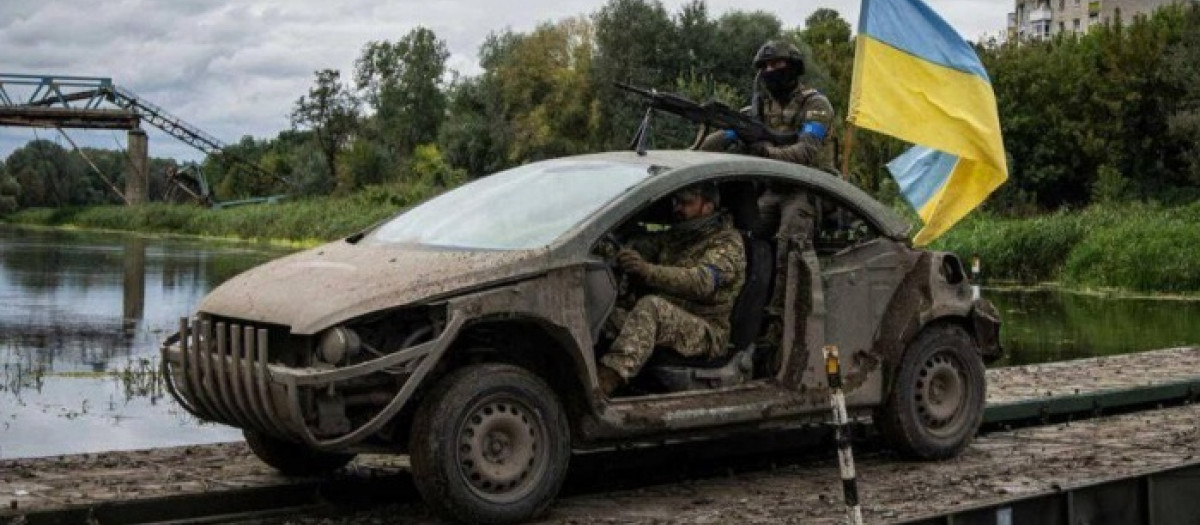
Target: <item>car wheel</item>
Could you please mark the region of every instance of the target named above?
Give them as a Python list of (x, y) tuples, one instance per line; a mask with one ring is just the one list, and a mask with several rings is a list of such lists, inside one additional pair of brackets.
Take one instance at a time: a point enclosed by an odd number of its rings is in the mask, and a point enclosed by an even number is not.
[(243, 435), (252, 452), (262, 461), (285, 475), (299, 476), (327, 474), (344, 466), (354, 458), (356, 454), (322, 452), (310, 448), (304, 445), (279, 439), (250, 430), (243, 430)]
[(927, 460), (939, 460), (955, 456), (968, 446), (981, 425), (986, 399), (986, 382), (981, 355), (969, 334), (960, 326), (947, 324), (928, 327), (909, 345), (896, 372), (887, 401), (877, 410), (874, 418), (878, 429), (890, 446), (906, 457)]
[(544, 511), (555, 497), (564, 479), (570, 456), (570, 435), (564, 412), (556, 395), (544, 381), (522, 368), (499, 364), (481, 364), (462, 368), (442, 379), (424, 399), (417, 411), (412, 429), (410, 452), (414, 482), (425, 501), (441, 516), (467, 523), (513, 523), (526, 520)]

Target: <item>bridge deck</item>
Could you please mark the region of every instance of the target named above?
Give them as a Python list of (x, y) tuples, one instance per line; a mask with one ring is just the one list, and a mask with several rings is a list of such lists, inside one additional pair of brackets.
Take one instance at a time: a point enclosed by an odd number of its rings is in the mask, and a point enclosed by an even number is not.
[(53, 107), (0, 106), (0, 126), (55, 128), (104, 129), (128, 130), (139, 128), (140, 116), (131, 111), (122, 109), (88, 109)]
[[(860, 488), (868, 521), (875, 523), (906, 519), (1135, 472), (1193, 461), (1200, 451), (1200, 405), (1185, 406), (983, 435), (961, 457), (942, 463), (905, 463), (885, 454), (869, 453), (860, 458)], [(117, 508), (124, 502), (203, 494), (235, 494), (301, 484), (311, 493), (316, 482), (282, 478), (252, 457), (243, 444), (214, 445), (30, 459), (0, 460), (0, 524), (27, 513), (27, 524), (62, 522), (46, 512), (74, 508)], [(667, 522), (768, 522), (837, 523), (843, 519), (836, 463), (827, 459), (780, 468), (631, 490), (562, 497), (546, 519), (548, 523)], [(1049, 401), (1061, 402), (1172, 384), (1189, 385), (1200, 380), (1200, 349), (1194, 348), (989, 370), (989, 418), (996, 423), (1009, 407), (1045, 407)], [(406, 457), (370, 456), (357, 460), (344, 476), (350, 478), (404, 472)], [(387, 517), (426, 514), (411, 503), (400, 503), (401, 509), (389, 508)], [(1132, 395), (1126, 399), (1146, 403), (1144, 396)]]

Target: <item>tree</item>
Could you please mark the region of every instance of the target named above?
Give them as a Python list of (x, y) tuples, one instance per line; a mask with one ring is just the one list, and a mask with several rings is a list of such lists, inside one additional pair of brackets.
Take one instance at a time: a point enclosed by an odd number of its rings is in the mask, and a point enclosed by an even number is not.
[(759, 48), (766, 42), (782, 36), (782, 22), (773, 14), (762, 11), (730, 11), (721, 16), (717, 21), (716, 40), (721, 44), (716, 49), (711, 73), (715, 82), (736, 87), (748, 102), (753, 87), (752, 83), (756, 73), (753, 64), (753, 58)]
[(627, 96), (611, 85), (615, 80), (642, 86), (659, 87), (672, 85), (686, 62), (675, 39), (675, 26), (662, 4), (656, 0), (610, 0), (593, 17), (592, 25), (595, 37), (595, 56), (592, 69), (593, 83), (601, 110), (598, 125), (599, 147), (605, 149), (624, 147), (641, 117), (642, 109), (639, 105), (630, 103)]
[(397, 42), (373, 41), (366, 44), (356, 64), (356, 85), (376, 112), (375, 119), (383, 142), (400, 155), (408, 155), (418, 144), (435, 142), (446, 111), (445, 78), (446, 64), (449, 54), (445, 42), (437, 38), (434, 32), (424, 27), (417, 27)]
[(476, 177), (494, 172), (509, 166), (506, 156), (513, 135), (510, 124), (504, 114), (503, 105), (494, 72), (486, 71), (482, 75), (457, 81), (449, 88), (448, 116), (440, 131), (439, 142), (443, 155), (451, 165), (461, 168), (471, 177)]
[(722, 44), (717, 37), (717, 23), (709, 17), (706, 3), (702, 0), (694, 0), (682, 6), (675, 17), (676, 35), (675, 40), (684, 63), (680, 64), (680, 71), (692, 74), (711, 76), (717, 51)]
[(0, 160), (0, 214), (5, 214), (13, 212), (18, 209), (18, 199), (21, 189), (15, 178), (8, 174), (5, 163)]
[(1200, 64), (1200, 6), (1193, 5), (1185, 11), (1183, 24), (1191, 30), (1185, 32), (1182, 40), (1169, 49), (1164, 65), (1166, 77), (1171, 84), (1180, 88), (1183, 94), (1178, 101), (1178, 106), (1173, 113), (1169, 115), (1168, 125), (1172, 137), (1186, 144), (1191, 144), (1180, 155), (1186, 167), (1186, 175), (1191, 185), (1200, 185), (1200, 69), (1195, 65)]
[(350, 91), (340, 82), (340, 71), (329, 69), (315, 72), (316, 79), (313, 87), (309, 89), (308, 95), (298, 98), (290, 118), (294, 127), (307, 127), (313, 130), (313, 136), (324, 156), (329, 177), (336, 177), (337, 159), (338, 155), (358, 126), (358, 101)]
[(821, 78), (821, 83), (810, 79), (809, 84), (817, 85), (828, 96), (836, 111), (844, 111), (848, 106), (848, 95), (853, 68), (854, 52), (850, 24), (841, 18), (837, 11), (827, 8), (819, 8), (806, 19), (804, 29), (797, 32), (794, 36), (802, 44), (801, 48), (809, 51), (809, 78)]
[(592, 82), (592, 27), (586, 19), (576, 18), (540, 26), (532, 33), (517, 40), (503, 59), (497, 63), (494, 72), (504, 109), (514, 133), (507, 152), (507, 162), (514, 163), (526, 160), (580, 153), (592, 149), (600, 119)]

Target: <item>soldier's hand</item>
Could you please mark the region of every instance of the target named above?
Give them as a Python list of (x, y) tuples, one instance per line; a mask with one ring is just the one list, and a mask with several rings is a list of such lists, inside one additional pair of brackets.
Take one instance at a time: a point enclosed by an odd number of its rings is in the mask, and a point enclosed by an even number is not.
[(641, 276), (646, 274), (650, 265), (637, 251), (626, 248), (617, 253), (617, 261), (622, 270), (630, 274)]
[(769, 141), (764, 141), (753, 142), (747, 147), (747, 151), (752, 155), (763, 157), (769, 157), (770, 150), (772, 146)]

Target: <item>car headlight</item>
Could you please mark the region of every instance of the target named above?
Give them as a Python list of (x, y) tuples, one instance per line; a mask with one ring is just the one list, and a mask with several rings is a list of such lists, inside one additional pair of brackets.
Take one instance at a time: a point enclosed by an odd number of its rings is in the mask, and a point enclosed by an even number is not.
[(361, 339), (353, 330), (342, 327), (335, 327), (323, 332), (317, 345), (316, 356), (322, 361), (329, 364), (337, 364), (341, 362), (347, 357), (357, 355), (361, 348)]

